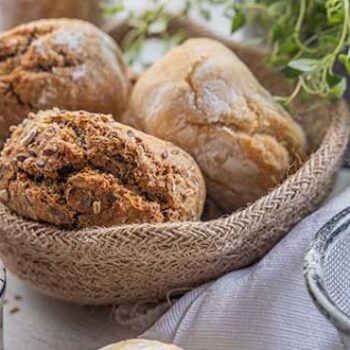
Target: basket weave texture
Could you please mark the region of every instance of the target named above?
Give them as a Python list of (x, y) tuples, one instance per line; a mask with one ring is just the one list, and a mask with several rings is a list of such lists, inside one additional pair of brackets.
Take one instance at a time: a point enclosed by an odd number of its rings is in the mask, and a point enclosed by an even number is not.
[[(349, 131), (349, 113), (344, 100), (309, 112), (306, 106), (296, 103), (294, 110), (305, 130), (313, 150), (309, 158), (301, 168), (268, 194), (249, 206), (228, 216), (205, 222), (189, 222), (154, 225), (137, 225), (102, 228), (95, 228), (70, 231), (22, 219), (13, 214), (4, 206), (0, 205), (0, 253), (6, 267), (16, 275), (44, 293), (62, 299), (87, 304), (105, 304), (139, 300), (152, 300), (162, 298), (170, 291), (179, 288), (190, 288), (217, 277), (229, 271), (249, 265), (268, 252), (288, 231), (294, 225), (319, 205), (329, 192), (346, 148)], [(264, 86), (274, 93), (287, 93), (288, 85), (280, 76), (270, 72), (262, 61), (263, 54), (260, 50), (250, 49), (222, 40), (237, 53), (250, 68)], [(185, 28), (189, 36), (215, 36), (188, 21), (172, 24)], [(119, 28), (111, 34), (118, 39), (125, 28)]]

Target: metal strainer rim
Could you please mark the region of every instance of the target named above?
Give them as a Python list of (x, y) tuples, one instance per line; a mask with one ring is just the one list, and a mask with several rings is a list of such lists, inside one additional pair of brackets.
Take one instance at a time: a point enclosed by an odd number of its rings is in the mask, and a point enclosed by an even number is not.
[[(324, 287), (322, 276), (322, 264), (324, 260), (325, 254), (330, 244), (336, 237), (344, 232), (344, 229), (350, 226), (350, 216), (345, 222), (343, 219), (350, 214), (350, 207), (347, 207), (331, 218), (317, 233), (310, 248), (307, 252), (304, 263), (304, 274), (308, 291), (316, 305), (325, 317), (336, 326), (336, 328), (350, 336), (350, 317), (343, 312), (332, 300)], [(341, 221), (341, 225), (336, 225), (340, 223)]]

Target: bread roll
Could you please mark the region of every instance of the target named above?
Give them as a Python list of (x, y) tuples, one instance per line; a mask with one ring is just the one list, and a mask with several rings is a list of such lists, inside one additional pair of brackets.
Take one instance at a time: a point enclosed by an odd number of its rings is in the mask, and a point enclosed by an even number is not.
[(204, 180), (198, 167), (190, 155), (172, 144), (115, 122), (111, 116), (84, 112), (67, 112), (56, 109), (32, 114), (17, 127), (12, 127), (13, 133), (6, 143), (0, 157), (0, 200), (14, 212), (26, 218), (49, 223), (66, 228), (78, 228), (92, 226), (106, 226), (137, 223), (161, 223), (175, 221), (200, 219), (205, 199), (205, 187)]
[(167, 344), (156, 341), (151, 340), (137, 339), (130, 339), (132, 340), (121, 341), (121, 342), (104, 347), (99, 350), (183, 350), (178, 347), (172, 344)]
[(100, 0), (61, 0), (57, 1), (49, 0), (0, 0), (0, 31), (7, 30), (17, 25), (42, 18), (75, 18), (89, 21), (98, 25), (102, 22), (103, 16), (101, 4)]
[(93, 25), (79, 20), (59, 19), (41, 20), (22, 25), (0, 35), (0, 139), (4, 140), (9, 134), (9, 126), (21, 122), (28, 113), (56, 107), (72, 110), (82, 109), (92, 112), (110, 113), (118, 116), (126, 110), (130, 89), (126, 69), (119, 49), (111, 38)]
[(299, 167), (306, 156), (306, 143), (303, 131), (280, 106), (275, 103), (270, 95), (260, 84), (248, 69), (233, 52), (220, 43), (209, 39), (191, 39), (174, 49), (144, 73), (137, 82), (132, 94), (129, 112), (123, 121), (159, 138), (173, 142), (193, 155), (205, 176), (209, 195), (223, 209), (228, 212), (254, 201), (281, 182), (289, 174)]

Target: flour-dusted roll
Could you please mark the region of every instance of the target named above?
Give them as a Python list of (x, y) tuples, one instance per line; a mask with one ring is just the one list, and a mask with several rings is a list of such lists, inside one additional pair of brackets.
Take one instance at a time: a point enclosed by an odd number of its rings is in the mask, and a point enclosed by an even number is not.
[(126, 69), (120, 50), (109, 36), (91, 24), (79, 20), (65, 19), (38, 20), (21, 26), (0, 34), (0, 140), (4, 140), (9, 134), (9, 126), (21, 122), (29, 112), (34, 112), (55, 107), (71, 110), (77, 110), (81, 109), (93, 112), (110, 113), (118, 117), (126, 108), (130, 90)]
[(26, 218), (53, 224), (66, 228), (78, 228), (92, 226), (106, 226), (139, 223), (159, 223), (200, 219), (205, 199), (205, 186), (203, 177), (193, 158), (184, 151), (170, 143), (156, 138), (116, 122), (108, 115), (83, 112), (67, 112), (56, 109), (32, 114), (13, 130), (11, 137), (6, 142), (0, 158), (0, 200), (14, 212)]
[(303, 131), (291, 117), (274, 100), (233, 52), (220, 43), (209, 39), (191, 39), (174, 49), (144, 73), (137, 82), (132, 94), (129, 113), (123, 118), (125, 122), (160, 138), (173, 142), (193, 155), (205, 175), (209, 196), (215, 200), (224, 210), (228, 212), (252, 202), (280, 183), (286, 176), (297, 169), (306, 157), (306, 143)]
[(138, 339), (131, 339), (129, 340), (123, 341), (104, 347), (99, 350), (182, 350), (182, 349), (172, 344), (168, 344), (157, 341), (152, 340)]

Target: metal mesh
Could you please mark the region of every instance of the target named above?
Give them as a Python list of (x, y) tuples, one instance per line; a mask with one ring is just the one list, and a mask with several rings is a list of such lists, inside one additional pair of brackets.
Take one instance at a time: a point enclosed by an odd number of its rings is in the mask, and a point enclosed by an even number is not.
[(325, 290), (329, 297), (338, 308), (347, 315), (350, 316), (350, 227), (347, 225), (338, 229), (342, 231), (341, 234), (335, 235), (333, 239), (329, 237), (330, 241), (327, 247), (322, 265), (322, 280)]

